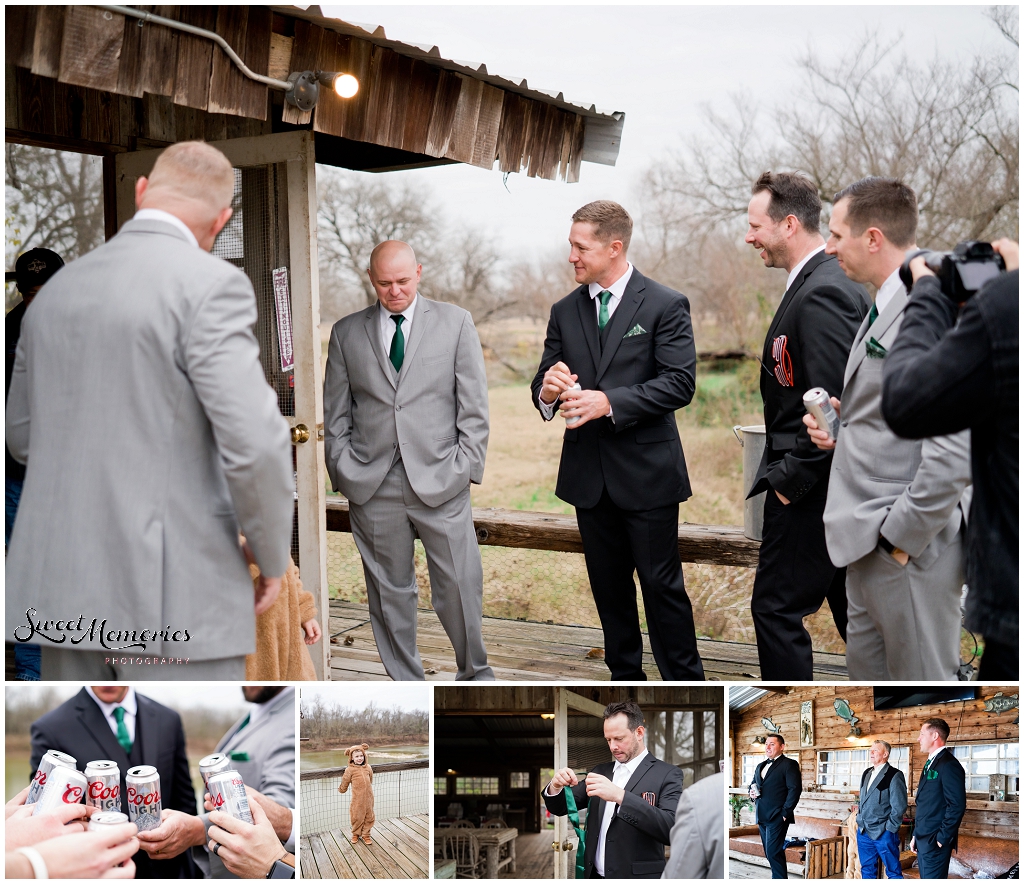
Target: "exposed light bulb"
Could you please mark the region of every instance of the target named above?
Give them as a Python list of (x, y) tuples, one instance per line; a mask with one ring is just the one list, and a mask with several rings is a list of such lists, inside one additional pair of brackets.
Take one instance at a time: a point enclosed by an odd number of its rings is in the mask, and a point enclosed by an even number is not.
[(350, 98), (356, 95), (359, 89), (359, 82), (352, 74), (339, 74), (334, 81), (334, 88), (336, 93), (342, 98)]

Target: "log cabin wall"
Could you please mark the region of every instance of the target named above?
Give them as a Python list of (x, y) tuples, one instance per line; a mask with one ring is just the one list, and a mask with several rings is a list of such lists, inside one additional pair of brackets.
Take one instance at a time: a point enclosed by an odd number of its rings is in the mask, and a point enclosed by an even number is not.
[[(516, 93), (442, 66), (440, 57), (408, 46), (409, 54), (261, 6), (159, 6), (138, 8), (220, 33), (254, 72), (285, 80), (290, 72), (314, 69), (351, 72), (361, 81), (358, 95), (347, 102), (324, 88), (317, 108), (305, 114), (282, 102), (282, 93), (245, 77), (213, 41), (87, 6), (6, 6), (6, 140), (101, 154), (162, 145), (191, 138), (210, 140), (257, 135), (299, 126), (325, 135), (384, 148), (387, 159), (375, 163), (362, 157), (353, 168), (379, 168), (456, 162), (516, 172), (547, 179), (578, 180), (587, 118), (562, 107)], [(349, 164), (332, 151), (336, 165)]]
[[(741, 712), (730, 710), (730, 745), (732, 752), (732, 787), (741, 788), (742, 755), (763, 755), (763, 746), (754, 747), (754, 739), (767, 733), (760, 719), (769, 718), (779, 727), (787, 741), (787, 754), (799, 757), (804, 790), (796, 812), (801, 815), (840, 820), (845, 819), (858, 799), (858, 789), (807, 791), (808, 784), (816, 782), (817, 751), (867, 748), (878, 738), (894, 746), (910, 746), (911, 774), (907, 788), (913, 795), (925, 760), (915, 740), (925, 719), (940, 717), (950, 725), (949, 746), (1019, 742), (1018, 708), (999, 714), (985, 712), (984, 701), (1000, 692), (1005, 696), (1019, 693), (1017, 687), (980, 686), (980, 699), (900, 709), (877, 711), (873, 710), (873, 687), (795, 687), (787, 693), (769, 693)], [(1017, 801), (989, 802), (986, 794), (968, 792), (968, 809), (960, 830), (961, 834), (1017, 839), (1019, 818)], [(814, 743), (809, 747), (800, 747), (800, 703), (813, 699)], [(847, 739), (851, 726), (836, 715), (833, 704), (838, 697), (846, 700), (857, 717), (862, 736), (854, 742)], [(753, 824), (753, 814), (747, 809), (741, 815), (742, 825)]]

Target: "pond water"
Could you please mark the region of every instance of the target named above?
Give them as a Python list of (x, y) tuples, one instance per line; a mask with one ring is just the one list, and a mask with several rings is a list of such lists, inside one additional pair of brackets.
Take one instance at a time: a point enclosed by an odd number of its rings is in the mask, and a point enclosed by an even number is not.
[[(387, 763), (429, 760), (429, 746), (425, 744), (372, 746), (367, 752), (370, 765)], [(341, 767), (348, 765), (348, 758), (344, 753), (344, 747), (318, 751), (309, 751), (303, 747), (300, 751), (301, 770), (308, 770)]]

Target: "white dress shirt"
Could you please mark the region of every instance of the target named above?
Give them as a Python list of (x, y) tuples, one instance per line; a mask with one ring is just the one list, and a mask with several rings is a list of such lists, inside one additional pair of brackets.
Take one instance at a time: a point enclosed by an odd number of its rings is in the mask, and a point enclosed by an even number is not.
[[(611, 802), (606, 802), (606, 806), (603, 814), (595, 852), (595, 867), (599, 875), (605, 876), (605, 852), (607, 831), (614, 816), (619, 806)], [(643, 749), (640, 754), (625, 764), (616, 761), (613, 773), (612, 782), (617, 786), (624, 788), (641, 762), (648, 754), (647, 750)]]
[(796, 265), (790, 273), (787, 280), (786, 292), (792, 287), (794, 281), (808, 261), (815, 255), (825, 250), (825, 245), (823, 242), (821, 245), (810, 252)]
[(168, 223), (175, 227), (182, 232), (193, 246), (198, 247), (198, 241), (193, 233), (181, 219), (171, 213), (158, 209), (148, 208), (150, 209), (141, 209), (136, 212), (132, 220), (155, 220)]
[(895, 294), (905, 286), (899, 276), (899, 268), (897, 268), (886, 280), (879, 289), (875, 298), (875, 304), (877, 308), (878, 314), (881, 314), (891, 301)]
[[(609, 322), (621, 300), (634, 269), (631, 263), (627, 262), (626, 272), (607, 288), (602, 287), (599, 283), (589, 283), (589, 294), (595, 306), (596, 314), (599, 320), (601, 307), (599, 296), (604, 290), (612, 293), (607, 305)], [(550, 404), (544, 402), (538, 392), (538, 400), (543, 418), (547, 420), (551, 420), (560, 403), (559, 398)], [(612, 417), (612, 412), (610, 408), (607, 416)]]
[(389, 356), (392, 342), (397, 329), (397, 324), (390, 317), (397, 315), (401, 315), (405, 317), (402, 327), (403, 335), (407, 345), (409, 340), (409, 332), (413, 319), (418, 299), (418, 292), (406, 309), (399, 314), (394, 314), (389, 311), (378, 300), (379, 314), (379, 320), (385, 356)]
[(116, 708), (121, 707), (126, 711), (123, 718), (124, 724), (133, 743), (135, 742), (136, 730), (137, 702), (134, 688), (129, 687), (127, 693), (120, 703), (107, 703), (99, 699), (92, 689), (87, 686), (86, 690), (92, 699), (97, 704), (113, 734), (117, 738), (118, 728), (117, 720), (113, 713)]
[(873, 766), (873, 771), (864, 790), (865, 794), (871, 789), (873, 783), (881, 772), (887, 762), (882, 762), (881, 764)]

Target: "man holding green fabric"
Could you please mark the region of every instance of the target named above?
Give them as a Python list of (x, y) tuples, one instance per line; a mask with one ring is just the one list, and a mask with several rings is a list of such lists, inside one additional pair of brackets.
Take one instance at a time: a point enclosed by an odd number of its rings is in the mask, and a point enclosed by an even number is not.
[(682, 773), (679, 768), (654, 758), (644, 746), (645, 726), (643, 712), (634, 701), (608, 704), (604, 714), (604, 734), (614, 761), (597, 765), (582, 782), (570, 768), (559, 769), (542, 794), (547, 808), (553, 815), (566, 816), (569, 812), (565, 789), (569, 787), (576, 807), (587, 810), (584, 853), (581, 875), (586, 878), (659, 878), (665, 866), (665, 845), (669, 844), (678, 802), (682, 791)]

